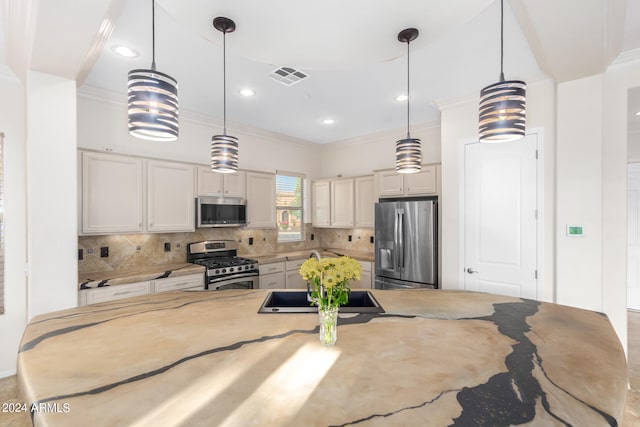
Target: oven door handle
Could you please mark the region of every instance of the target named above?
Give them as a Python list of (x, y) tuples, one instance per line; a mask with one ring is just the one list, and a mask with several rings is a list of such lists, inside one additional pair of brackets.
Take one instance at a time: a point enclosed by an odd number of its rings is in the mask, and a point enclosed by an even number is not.
[(215, 280), (207, 280), (207, 289), (210, 290), (233, 289), (233, 288), (229, 286), (235, 283), (242, 283), (249, 282), (249, 287), (239, 287), (235, 289), (254, 289), (258, 288), (258, 282), (259, 276), (257, 272), (253, 274), (244, 274), (233, 277), (226, 277), (221, 279)]

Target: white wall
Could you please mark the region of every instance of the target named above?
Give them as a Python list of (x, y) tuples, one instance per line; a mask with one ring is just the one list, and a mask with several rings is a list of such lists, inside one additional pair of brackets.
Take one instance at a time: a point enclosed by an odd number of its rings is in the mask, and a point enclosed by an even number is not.
[[(556, 302), (597, 311), (602, 311), (602, 136), (603, 76), (599, 75), (558, 85), (557, 109), (558, 113), (557, 138), (557, 233)], [(565, 229), (568, 224), (582, 225), (584, 229), (584, 237), (567, 237)]]
[(604, 78), (602, 166), (603, 178), (602, 185), (603, 223), (603, 310), (609, 317), (620, 337), (625, 348), (627, 340), (626, 285), (626, 233), (627, 223), (626, 219), (627, 179), (627, 104), (628, 90), (640, 86), (640, 62), (636, 51), (635, 62), (610, 67)]
[(5, 133), (5, 169), (4, 186), (5, 208), (4, 213), (5, 249), (5, 264), (4, 287), (5, 313), (0, 316), (0, 378), (15, 373), (18, 345), (27, 321), (27, 299), (25, 270), (26, 264), (26, 202), (25, 145), (25, 115), (24, 88), (17, 79), (3, 70), (0, 70), (0, 91), (3, 101), (0, 105), (0, 131)]
[[(459, 223), (461, 212), (460, 199), (460, 174), (464, 165), (460, 165), (462, 145), (466, 142), (477, 140), (478, 98), (470, 98), (459, 102), (440, 104), (441, 113), (442, 177), (441, 215), (442, 235), (447, 237), (442, 240), (442, 288), (447, 289), (462, 289), (463, 285), (460, 281), (460, 272), (463, 267), (460, 263), (460, 236)], [(528, 83), (527, 92), (527, 126), (531, 129), (542, 129), (544, 146), (540, 147), (544, 162), (544, 195), (543, 204), (544, 232), (542, 273), (543, 281), (543, 291), (540, 300), (553, 301), (554, 283), (554, 256), (555, 236), (554, 232), (555, 208), (555, 84), (551, 79)]]
[[(334, 177), (340, 175), (344, 177), (370, 174), (375, 170), (395, 168), (395, 142), (406, 137), (406, 128), (402, 128), (376, 133), (323, 145), (321, 152), (322, 177)], [(427, 123), (411, 126), (411, 137), (421, 139), (423, 163), (439, 163), (441, 159), (440, 127), (439, 122), (434, 123)]]
[[(107, 92), (83, 89), (78, 95), (78, 147), (97, 150), (106, 150), (124, 154), (135, 155), (204, 164), (209, 164), (211, 136), (222, 132), (222, 124), (209, 118), (182, 111), (180, 117), (180, 131), (178, 140), (174, 142), (154, 142), (129, 136), (127, 126), (126, 97)], [(239, 169), (273, 172), (277, 170), (306, 173), (309, 178), (317, 177), (320, 170), (319, 152), (320, 147), (316, 144), (286, 136), (255, 129), (227, 122), (227, 133), (239, 139)]]
[(27, 216), (28, 238), (27, 242), (29, 279), (28, 318), (39, 314), (77, 306), (77, 186), (76, 121), (76, 85), (75, 81), (31, 71), (27, 75)]

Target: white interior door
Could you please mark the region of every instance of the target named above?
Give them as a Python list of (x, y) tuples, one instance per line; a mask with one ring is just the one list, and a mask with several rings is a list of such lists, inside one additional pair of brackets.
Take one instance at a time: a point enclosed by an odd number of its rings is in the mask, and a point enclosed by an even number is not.
[(627, 222), (628, 220), (627, 231), (628, 235), (627, 242), (628, 247), (627, 252), (628, 259), (627, 268), (627, 302), (628, 308), (640, 310), (640, 163), (630, 163), (628, 166), (628, 190), (627, 207), (628, 211)]
[(537, 135), (532, 134), (517, 142), (493, 144), (470, 143), (465, 146), (464, 215), (464, 287), (468, 290), (537, 299), (537, 289)]

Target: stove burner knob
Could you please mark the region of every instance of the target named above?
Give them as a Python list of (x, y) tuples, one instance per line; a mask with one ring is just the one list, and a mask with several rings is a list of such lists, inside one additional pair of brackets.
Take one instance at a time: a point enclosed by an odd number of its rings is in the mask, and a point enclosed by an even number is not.
[(255, 269), (255, 267), (252, 263), (249, 267), (249, 269)]
[(229, 271), (230, 272), (234, 272), (234, 268), (230, 268)]
[(226, 273), (228, 271), (226, 269), (222, 269), (222, 273)]
[(240, 271), (244, 270), (243, 269), (243, 266), (238, 266), (237, 270)]
[(219, 268), (218, 270), (217, 268), (215, 271), (215, 274), (219, 274), (220, 272)]

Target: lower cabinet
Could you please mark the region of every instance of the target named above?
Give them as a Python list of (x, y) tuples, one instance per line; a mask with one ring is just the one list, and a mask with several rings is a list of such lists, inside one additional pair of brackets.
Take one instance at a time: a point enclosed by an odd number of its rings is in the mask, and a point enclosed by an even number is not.
[(166, 292), (169, 291), (189, 289), (198, 290), (204, 290), (204, 273), (197, 273), (195, 274), (152, 280), (152, 293)]
[(81, 306), (105, 302), (117, 300), (137, 296), (146, 295), (151, 293), (152, 285), (151, 281), (145, 281), (143, 282), (139, 282), (114, 286), (109, 286), (100, 288), (81, 290), (79, 292), (79, 298), (78, 305)]
[(99, 303), (117, 300), (131, 297), (163, 292), (188, 289), (199, 290), (204, 289), (204, 273), (195, 273), (195, 274), (159, 279), (148, 281), (90, 289), (80, 290), (79, 293), (78, 305), (82, 306)]
[(275, 262), (277, 263), (263, 264), (259, 264), (259, 289), (280, 289), (285, 287), (285, 262)]
[(286, 289), (306, 289), (307, 285), (306, 281), (300, 276), (299, 271), (300, 267), (307, 259), (302, 259), (300, 260), (286, 261), (285, 265), (286, 271)]
[(357, 260), (361, 267), (361, 279), (351, 282), (350, 287), (353, 289), (370, 289), (374, 287), (373, 285), (372, 264), (371, 262)]

